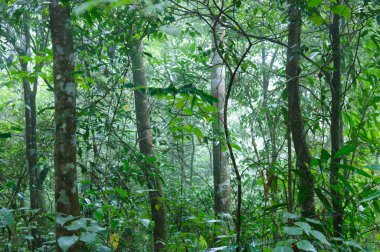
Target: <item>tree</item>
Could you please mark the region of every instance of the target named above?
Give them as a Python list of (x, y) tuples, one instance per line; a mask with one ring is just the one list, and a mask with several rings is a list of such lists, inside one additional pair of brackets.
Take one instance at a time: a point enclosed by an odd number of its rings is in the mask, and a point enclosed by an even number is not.
[[(216, 217), (221, 219), (227, 222), (227, 226), (230, 230), (232, 229), (231, 208), (231, 183), (228, 165), (227, 152), (225, 149), (224, 126), (224, 113), (225, 91), (225, 68), (223, 60), (216, 49), (215, 50), (212, 59), (211, 66), (212, 64), (211, 77), (211, 92), (214, 97), (218, 99), (218, 102), (213, 105), (216, 108), (213, 126), (213, 130), (216, 138), (213, 143), (213, 168), (214, 190), (214, 206)], [(219, 25), (216, 26), (217, 41), (213, 41), (214, 47), (222, 48), (225, 34), (225, 29)]]
[[(330, 180), (331, 200), (333, 209), (333, 226), (334, 236), (338, 237), (342, 236), (343, 215), (342, 196), (339, 189), (338, 176), (341, 157), (335, 157), (336, 153), (341, 149), (343, 125), (342, 124), (343, 122), (341, 114), (342, 108), (341, 75), (341, 59), (340, 36), (340, 14), (333, 14), (333, 21), (330, 28), (333, 69), (332, 78), (330, 84), (332, 101), (331, 99), (331, 124), (330, 128), (331, 142), (331, 149)], [(335, 6), (339, 5), (341, 1), (337, 1)]]
[(156, 162), (151, 160), (154, 158), (153, 142), (153, 138), (150, 120), (150, 110), (148, 100), (146, 93), (147, 85), (147, 81), (143, 57), (143, 42), (141, 41), (134, 46), (130, 55), (132, 63), (133, 80), (135, 87), (134, 95), (135, 99), (135, 106), (138, 140), (141, 154), (143, 154), (145, 159), (141, 168), (145, 176), (147, 186), (149, 190), (149, 196), (151, 208), (152, 218), (154, 222), (153, 234), (154, 242), (154, 252), (165, 251), (166, 244), (168, 237), (168, 232), (166, 210), (166, 205), (163, 198), (163, 192), (158, 169)]
[[(57, 218), (70, 216), (78, 217), (80, 213), (77, 185), (76, 156), (76, 89), (74, 75), (74, 59), (73, 38), (70, 17), (70, 7), (67, 1), (64, 3), (58, 0), (53, 0), (50, 5), (49, 11), (50, 15), (50, 21), (53, 56), (55, 107), (55, 146), (54, 150), (55, 184), (55, 191), (56, 213)], [(58, 244), (61, 237), (74, 235), (77, 231), (68, 230), (59, 224), (56, 224), (56, 237)], [(80, 247), (78, 242), (75, 246), (70, 247), (69, 251), (79, 251)], [(58, 245), (56, 250), (61, 251)]]
[[(36, 126), (36, 122), (37, 118), (36, 113), (36, 100), (38, 80), (37, 77), (32, 85), (26, 77), (23, 80), (24, 99), (25, 107), (25, 133), (26, 153), (26, 157), (28, 164), (29, 175), (30, 205), (30, 209), (39, 209), (44, 212), (45, 210), (45, 200), (43, 194), (42, 181), (40, 178), (40, 170), (37, 165), (38, 157)], [(28, 22), (28, 18), (24, 15), (24, 31), (25, 45), (24, 50), (19, 52), (20, 56), (29, 57), (31, 52), (30, 42), (31, 38), (30, 29)], [(32, 228), (32, 234), (33, 238), (31, 250), (32, 250), (41, 246), (42, 241), (38, 233), (37, 228)], [(28, 61), (21, 58), (20, 62), (22, 71), (29, 72), (28, 65)]]
[(300, 65), (300, 56), (299, 56), (301, 45), (301, 1), (291, 0), (288, 3), (288, 13), (289, 17), (288, 34), (287, 62), (286, 67), (287, 83), (288, 105), (288, 115), (290, 124), (290, 128), (297, 159), (297, 166), (299, 173), (299, 200), (301, 204), (301, 212), (304, 217), (311, 217), (315, 216), (314, 191), (314, 181), (309, 166), (311, 159), (311, 157), (304, 129), (304, 123), (300, 103), (300, 84), (299, 86), (301, 68)]

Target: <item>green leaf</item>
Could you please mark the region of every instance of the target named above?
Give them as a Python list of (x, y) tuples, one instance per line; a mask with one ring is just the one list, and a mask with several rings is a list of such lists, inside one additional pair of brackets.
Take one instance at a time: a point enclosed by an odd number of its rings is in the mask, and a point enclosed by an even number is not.
[(128, 198), (128, 193), (124, 190), (120, 188), (116, 188), (114, 189), (116, 193), (117, 192), (122, 198)]
[(204, 136), (203, 132), (199, 128), (195, 127), (194, 126), (193, 131), (199, 142), (202, 142), (202, 140)]
[[(97, 208), (94, 212), (94, 214), (95, 218), (99, 221), (103, 220), (104, 213), (102, 208)], [(116, 191), (116, 188), (115, 189)]]
[(96, 249), (97, 252), (111, 252), (112, 251), (111, 248), (110, 248), (106, 246), (100, 245), (102, 246), (98, 246)]
[(333, 158), (339, 158), (352, 152), (355, 150), (355, 146), (351, 145), (347, 145), (345, 146), (336, 152)]
[(314, 246), (308, 241), (307, 240), (304, 240), (297, 242), (297, 247), (300, 249), (307, 251), (316, 252), (316, 250)]
[(372, 178), (372, 176), (370, 174), (363, 170), (362, 169), (347, 165), (342, 164), (338, 164), (338, 166), (344, 169), (346, 169), (363, 176), (368, 178)]
[(308, 7), (310, 8), (319, 6), (321, 4), (322, 0), (308, 0)]
[(353, 241), (346, 241), (343, 243), (347, 245), (348, 246), (349, 246), (360, 249), (360, 250), (364, 251), (364, 249), (357, 243)]
[(1, 218), (4, 222), (5, 221), (6, 226), (14, 226), (16, 224), (15, 221), (13, 214), (10, 209), (6, 208), (1, 208), (0, 211), (0, 220)]
[(284, 232), (287, 234), (291, 235), (295, 235), (297, 236), (302, 234), (303, 232), (303, 230), (301, 228), (297, 227), (284, 227)]
[(79, 237), (77, 236), (63, 236), (58, 239), (58, 244), (60, 248), (61, 248), (63, 252), (67, 252), (69, 248), (75, 244), (78, 241)]
[(293, 252), (293, 249), (289, 247), (283, 246), (277, 246), (279, 247), (275, 247), (273, 251), (274, 252)]
[(239, 151), (242, 151), (241, 147), (239, 145), (232, 143), (231, 142), (231, 146), (234, 150), (235, 149)]
[(338, 173), (336, 173), (336, 176), (341, 180), (344, 185), (351, 193), (355, 193), (354, 190), (350, 184), (347, 180), (342, 174)]
[(321, 225), (322, 225), (321, 221), (320, 221), (317, 219), (305, 218), (306, 220), (307, 221), (314, 224)]
[(300, 227), (304, 230), (307, 235), (309, 235), (312, 230), (311, 231), (311, 227), (308, 223), (304, 222), (295, 222), (295, 226), (296, 225)]
[(199, 241), (199, 242), (201, 249), (206, 249), (208, 246), (207, 242), (203, 236), (201, 235), (200, 234)]
[(293, 220), (298, 219), (301, 217), (299, 215), (287, 212), (284, 212), (283, 214), (283, 218), (288, 219), (295, 219)]
[(69, 221), (74, 219), (74, 217), (70, 215), (66, 217), (58, 216), (56, 219), (56, 223), (57, 223), (63, 226), (65, 223)]
[(311, 21), (318, 26), (321, 26), (322, 25), (324, 21), (322, 17), (321, 16), (317, 14), (313, 14), (310, 18)]
[(345, 5), (341, 4), (340, 5), (334, 6), (331, 7), (332, 12), (335, 14), (337, 14), (346, 18), (347, 19), (349, 19), (351, 15), (351, 11), (349, 7)]
[(320, 232), (316, 230), (312, 230), (311, 233), (313, 236), (321, 242), (329, 246), (330, 246), (330, 244), (327, 240), (325, 236), (325, 235)]
[(97, 225), (92, 225), (94, 226), (90, 226), (87, 228), (87, 232), (88, 231), (95, 233), (100, 232), (105, 230), (106, 229)]
[(36, 63), (37, 64), (41, 63), (44, 59), (45, 58), (37, 55), (34, 57), (34, 59)]
[(80, 239), (82, 241), (87, 244), (91, 246), (96, 244), (97, 240), (97, 238), (96, 234), (95, 234), (91, 232), (85, 232), (81, 234)]
[(88, 11), (89, 11), (104, 1), (102, 0), (92, 0), (88, 1), (84, 1), (86, 2), (80, 4), (76, 7), (74, 8), (74, 12), (76, 15), (80, 15)]
[(331, 205), (328, 198), (326, 197), (324, 192), (322, 192), (320, 188), (315, 188), (315, 192), (318, 198), (319, 198), (326, 209), (329, 210), (331, 209)]
[(321, 160), (326, 161), (331, 158), (331, 156), (329, 152), (325, 149), (322, 149), (321, 152)]
[(359, 201), (361, 203), (369, 201), (377, 198), (380, 197), (380, 190), (377, 191), (371, 194), (366, 198), (363, 199)]
[(11, 138), (11, 133), (7, 132), (8, 133), (0, 133), (0, 138)]
[(66, 229), (71, 231), (76, 230), (78, 230), (87, 226), (87, 220), (82, 218), (74, 221), (69, 225), (65, 227)]

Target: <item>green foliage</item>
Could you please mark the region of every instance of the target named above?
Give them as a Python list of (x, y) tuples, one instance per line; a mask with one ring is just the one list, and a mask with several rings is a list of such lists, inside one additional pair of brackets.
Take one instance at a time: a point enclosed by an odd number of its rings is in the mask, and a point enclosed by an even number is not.
[[(40, 251), (55, 250), (54, 225), (60, 225), (77, 234), (73, 236), (59, 237), (58, 244), (64, 252), (79, 241), (85, 245), (84, 251), (150, 251), (153, 240), (152, 233), (155, 224), (152, 220), (149, 197), (152, 190), (146, 187), (146, 174), (140, 168), (147, 164), (155, 166), (147, 173), (162, 181), (170, 234), (167, 244), (168, 251), (234, 251), (237, 247), (234, 227), (227, 227), (225, 221), (214, 218), (213, 146), (219, 142), (227, 153), (226, 142), (231, 145), (242, 180), (243, 195), (241, 214), (242, 221), (240, 247), (243, 251), (292, 251), (296, 247), (303, 251), (375, 251), (379, 245), (380, 179), (379, 146), (380, 60), (379, 6), (373, 1), (349, 3), (315, 0), (296, 2), (302, 14), (300, 83), (302, 115), (312, 160), (309, 166), (315, 185), (316, 216), (311, 219), (300, 216), (297, 161), (293, 146), (289, 158), (287, 146), (288, 99), (285, 64), (287, 47), (288, 3), (284, 1), (224, 1), (224, 6), (215, 6), (213, 1), (138, 1), (128, 0), (106, 1), (97, 0), (71, 1), (73, 31), (75, 43), (75, 79), (77, 87), (77, 163), (81, 216), (54, 217), (54, 113), (52, 54), (49, 38), (48, 5), (47, 1), (0, 1), (0, 202), (0, 251), (26, 251), (33, 239), (32, 230), (37, 224), (42, 240)], [(226, 140), (223, 130), (215, 130), (211, 125), (222, 122), (214, 105), (219, 101), (210, 94), (210, 63), (214, 52), (211, 28), (219, 14), (226, 31), (224, 43), (220, 48), (226, 64), (226, 85), (248, 45), (252, 45), (232, 82), (227, 115), (230, 139)], [(38, 166), (44, 179), (40, 190), (46, 198), (46, 210), (30, 209), (30, 191), (25, 142), (25, 105), (23, 99), (23, 81), (34, 83), (37, 90), (37, 122)], [(341, 150), (331, 154), (330, 135), (331, 91), (329, 81), (333, 71), (331, 41), (329, 34), (333, 14), (341, 16), (341, 71), (342, 95), (341, 121), (344, 127)], [(152, 140), (155, 150), (152, 156), (144, 156), (138, 150), (134, 97), (135, 90), (147, 94), (149, 100)], [(143, 89), (133, 84), (129, 54), (134, 45), (144, 40), (144, 56), (149, 88)], [(332, 188), (341, 194), (344, 212), (343, 237), (334, 237), (332, 228), (333, 204), (331, 194)], [(231, 217), (236, 222), (236, 207), (237, 179), (228, 154), (233, 199)], [(335, 185), (330, 185), (331, 161), (340, 159)], [(30, 51), (24, 50), (25, 24), (30, 25), (32, 42)], [(28, 71), (22, 71), (21, 62), (28, 63)], [(289, 191), (293, 193), (293, 203), (289, 199)]]

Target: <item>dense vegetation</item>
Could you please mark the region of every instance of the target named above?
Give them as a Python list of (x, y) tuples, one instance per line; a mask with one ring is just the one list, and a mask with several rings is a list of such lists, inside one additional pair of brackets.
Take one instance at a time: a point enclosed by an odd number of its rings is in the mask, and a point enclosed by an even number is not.
[(0, 0), (0, 251), (316, 251), (379, 251), (380, 247), (380, 81), (380, 0), (256, 0), (72, 0)]

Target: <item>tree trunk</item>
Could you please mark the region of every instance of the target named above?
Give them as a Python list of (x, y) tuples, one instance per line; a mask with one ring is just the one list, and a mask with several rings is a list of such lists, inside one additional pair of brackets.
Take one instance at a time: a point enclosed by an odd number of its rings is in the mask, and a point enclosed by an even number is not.
[[(338, 178), (340, 158), (333, 158), (335, 154), (341, 147), (342, 138), (341, 135), (342, 128), (341, 111), (341, 68), (340, 35), (340, 16), (337, 14), (333, 14), (333, 22), (330, 29), (331, 39), (332, 39), (331, 43), (333, 59), (333, 64), (334, 68), (330, 86), (331, 86), (331, 94), (332, 98), (331, 107), (331, 126), (330, 130), (331, 138), (331, 153), (332, 157), (330, 167), (330, 185), (333, 213), (333, 226), (334, 236), (338, 237), (342, 236), (343, 213), (342, 200), (342, 195), (338, 188), (339, 184)], [(337, 6), (340, 1), (337, 1)]]
[[(134, 47), (131, 56), (132, 63), (133, 79), (135, 86), (140, 87), (134, 91), (135, 101), (135, 106), (139, 146), (141, 153), (147, 157), (151, 157), (154, 155), (153, 146), (153, 140), (150, 119), (150, 114), (148, 100), (146, 93), (147, 81), (143, 57), (143, 41), (138, 46)], [(161, 182), (159, 177), (156, 163), (145, 161), (142, 168), (146, 179), (147, 186), (150, 191), (149, 193), (152, 215), (152, 219), (154, 222), (153, 236), (154, 240), (154, 252), (162, 251), (166, 251), (166, 242), (168, 238), (168, 234), (166, 210), (166, 206), (163, 197), (163, 192)]]
[(300, 73), (299, 55), (301, 40), (301, 13), (300, 6), (301, 2), (296, 0), (288, 0), (289, 8), (288, 12), (289, 16), (288, 38), (287, 61), (286, 69), (287, 79), (288, 101), (288, 107), (291, 132), (297, 159), (297, 166), (300, 175), (299, 184), (299, 201), (301, 205), (301, 213), (303, 217), (312, 217), (315, 215), (314, 192), (314, 182), (309, 167), (311, 159), (310, 152), (307, 143), (306, 135), (304, 131), (304, 123), (301, 110), (300, 101), (299, 75)]
[[(24, 77), (23, 82), (25, 114), (25, 134), (26, 156), (28, 165), (29, 177), (30, 203), (30, 208), (34, 210), (39, 209), (45, 212), (45, 204), (42, 189), (42, 182), (40, 182), (39, 177), (40, 170), (37, 165), (37, 151), (36, 128), (36, 102), (37, 84), (37, 80), (32, 84)], [(27, 17), (24, 16), (24, 25), (25, 47), (23, 51), (19, 52), (20, 56), (30, 56), (31, 49), (30, 46), (31, 35)], [(31, 233), (34, 239), (31, 244), (31, 251), (41, 246), (42, 242), (41, 237), (39, 236), (37, 228), (32, 228)], [(24, 72), (29, 72), (28, 63), (21, 59), (20, 61), (21, 67)], [(41, 220), (35, 218), (33, 215), (30, 220), (35, 220), (41, 225)]]
[[(214, 205), (216, 217), (226, 222), (230, 230), (232, 229), (231, 206), (231, 187), (227, 156), (227, 152), (223, 150), (223, 145), (225, 145), (224, 125), (224, 112), (225, 90), (225, 67), (222, 59), (218, 52), (215, 50), (212, 60), (211, 83), (211, 92), (214, 97), (218, 99), (218, 102), (214, 104), (216, 109), (213, 127), (214, 134), (217, 138), (213, 143), (213, 167), (214, 189)], [(214, 41), (213, 43), (215, 47), (220, 47), (223, 43), (226, 30), (218, 25), (216, 27), (216, 32), (218, 41)]]
[[(49, 8), (53, 55), (54, 81), (55, 105), (55, 168), (55, 191), (56, 211), (57, 217), (65, 217), (70, 215), (78, 217), (80, 213), (77, 184), (76, 157), (76, 90), (74, 76), (74, 58), (72, 29), (70, 23), (70, 9), (68, 3), (62, 4), (57, 0), (53, 0)], [(63, 236), (72, 236), (77, 232), (68, 230), (56, 223), (56, 240)], [(80, 251), (80, 245), (78, 243), (69, 249), (69, 251)], [(58, 245), (56, 250), (61, 251)]]
[(193, 184), (193, 178), (194, 168), (195, 152), (195, 146), (194, 137), (195, 136), (191, 135), (191, 152), (190, 169), (189, 186), (191, 187)]

